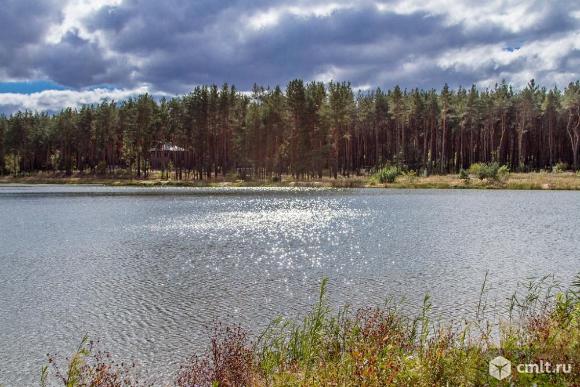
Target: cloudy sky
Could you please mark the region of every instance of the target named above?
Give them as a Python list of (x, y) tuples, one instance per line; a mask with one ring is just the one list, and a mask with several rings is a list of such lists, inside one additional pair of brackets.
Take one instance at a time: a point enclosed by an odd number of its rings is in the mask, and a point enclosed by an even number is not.
[(357, 88), (391, 87), (398, 84), (404, 87), (440, 88), (446, 81), (452, 86), (476, 84), (484, 88), (504, 79), (521, 88), (532, 77), (545, 86), (563, 86), (580, 77), (580, 3), (576, 0), (511, 1), (431, 0), (369, 1), (268, 0), (2, 0), (0, 11), (0, 111), (8, 112), (17, 109), (55, 110), (63, 106), (97, 102), (103, 98), (121, 99), (146, 91), (159, 95), (173, 95), (183, 93), (200, 84), (229, 82), (242, 90), (249, 90), (254, 82), (264, 85), (286, 84), (291, 79), (350, 81)]

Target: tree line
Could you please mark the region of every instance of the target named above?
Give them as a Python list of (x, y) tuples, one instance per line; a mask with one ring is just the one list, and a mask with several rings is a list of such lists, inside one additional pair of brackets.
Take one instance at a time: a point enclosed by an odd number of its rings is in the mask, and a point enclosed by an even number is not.
[(0, 118), (0, 173), (27, 174), (35, 171), (86, 172), (105, 174), (123, 170), (138, 176), (146, 176), (151, 170), (151, 150), (168, 143), (180, 150), (163, 168), (174, 173), (177, 179), (203, 179), (243, 171), (264, 178), (290, 174), (297, 179), (365, 173), (388, 164), (403, 166), (424, 174), (457, 172), (477, 162), (498, 162), (520, 172), (548, 168), (558, 163), (565, 163), (577, 169), (580, 134), (580, 80), (569, 84), (564, 90), (540, 88), (532, 79), (522, 90), (515, 90), (505, 81), (490, 89), (466, 88), (451, 89), (446, 84), (441, 90), (401, 89), (398, 85), (391, 90), (355, 91), (348, 82), (305, 82), (298, 79), (290, 82), (284, 91), (281, 87), (266, 88), (255, 85), (250, 93), (239, 92), (232, 86), (199, 86), (185, 96), (158, 100), (147, 94), (119, 102), (108, 101), (75, 109), (66, 108), (55, 114), (21, 111)]

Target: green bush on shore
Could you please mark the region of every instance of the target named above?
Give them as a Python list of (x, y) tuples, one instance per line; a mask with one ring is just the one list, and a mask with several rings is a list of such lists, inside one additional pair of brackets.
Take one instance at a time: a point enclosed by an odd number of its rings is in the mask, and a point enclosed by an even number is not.
[(478, 179), (482, 180), (486, 179), (494, 181), (504, 181), (509, 174), (509, 168), (505, 165), (501, 165), (495, 161), (491, 163), (475, 163), (471, 165), (469, 169), (469, 173), (476, 176)]
[(461, 168), (459, 172), (459, 178), (465, 182), (465, 183), (469, 182), (470, 178), (469, 174), (465, 169)]
[(394, 183), (397, 177), (401, 175), (402, 174), (401, 169), (395, 166), (388, 166), (380, 169), (375, 175), (378, 180), (381, 184), (388, 183)]
[(567, 163), (561, 162), (557, 162), (552, 168), (552, 172), (555, 173), (562, 173), (566, 171), (569, 167)]

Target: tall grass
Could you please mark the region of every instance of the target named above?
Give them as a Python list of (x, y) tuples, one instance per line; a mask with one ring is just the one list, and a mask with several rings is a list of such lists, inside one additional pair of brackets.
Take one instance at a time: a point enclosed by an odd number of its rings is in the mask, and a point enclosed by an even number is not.
[[(505, 317), (498, 322), (487, 320), (486, 315), (490, 282), (486, 272), (474, 318), (456, 325), (444, 325), (433, 320), (431, 299), (427, 294), (415, 318), (402, 314), (395, 303), (388, 303), (383, 307), (374, 307), (352, 310), (348, 308), (332, 309), (327, 302), (327, 279), (322, 280), (319, 298), (302, 320), (275, 319), (253, 342), (248, 332), (239, 327), (217, 324), (212, 333), (210, 345), (206, 352), (186, 360), (174, 379), (166, 385), (187, 386), (407, 386), (482, 385), (527, 385), (566, 386), (580, 385), (580, 324), (580, 273), (569, 287), (564, 288), (550, 276), (524, 282), (508, 300)], [(44, 372), (43, 381), (68, 386), (112, 386), (139, 385), (128, 368), (117, 365), (103, 366), (103, 360), (86, 360), (94, 356), (84, 340), (76, 353), (61, 368), (53, 357)], [(516, 364), (546, 362), (572, 364), (573, 370), (569, 373), (520, 373), (514, 368), (509, 379), (499, 382), (488, 374), (489, 361), (500, 354)]]
[(113, 359), (110, 353), (96, 349), (96, 343), (91, 340), (85, 335), (74, 353), (63, 361), (56, 355), (52, 354), (48, 354), (48, 364), (42, 368), (41, 373), (40, 385), (44, 387), (58, 385), (68, 387), (72, 387), (89, 386), (93, 387), (118, 386), (141, 386), (148, 385), (138, 379), (135, 363), (118, 362)]

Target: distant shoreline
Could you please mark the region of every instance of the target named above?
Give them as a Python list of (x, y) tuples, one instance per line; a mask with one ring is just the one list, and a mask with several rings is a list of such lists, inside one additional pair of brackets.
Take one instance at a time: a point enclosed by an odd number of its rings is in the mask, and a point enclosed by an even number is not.
[(580, 174), (572, 172), (551, 173), (543, 172), (532, 172), (528, 173), (511, 173), (504, 182), (497, 182), (482, 180), (472, 177), (467, 181), (454, 174), (442, 175), (434, 175), (426, 177), (412, 176), (399, 176), (394, 183), (379, 183), (370, 176), (363, 176), (341, 177), (335, 179), (327, 177), (312, 179), (294, 179), (290, 176), (283, 176), (280, 181), (261, 179), (254, 179), (216, 178), (201, 180), (185, 180), (161, 179), (157, 174), (153, 174), (148, 178), (137, 179), (133, 177), (123, 176), (99, 176), (75, 174), (69, 177), (60, 174), (40, 173), (27, 176), (0, 176), (0, 184), (96, 184), (110, 186), (127, 186), (150, 187), (164, 186), (173, 187), (310, 187), (333, 188), (388, 188), (411, 189), (500, 189), (533, 190), (580, 190)]

